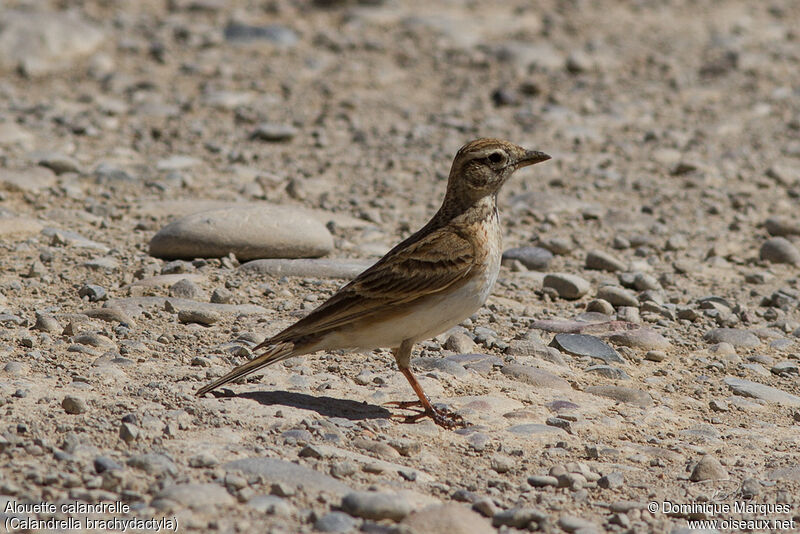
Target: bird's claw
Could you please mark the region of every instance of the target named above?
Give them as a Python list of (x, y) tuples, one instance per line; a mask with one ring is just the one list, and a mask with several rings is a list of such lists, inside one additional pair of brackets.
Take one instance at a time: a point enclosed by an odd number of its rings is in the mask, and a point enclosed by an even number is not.
[(415, 423), (424, 418), (429, 417), (438, 425), (446, 429), (463, 428), (467, 426), (463, 418), (456, 413), (446, 409), (439, 409), (432, 407), (426, 409), (420, 401), (394, 401), (384, 404), (393, 406), (400, 409), (410, 410), (415, 407), (422, 408), (414, 414), (406, 415), (397, 414), (391, 417), (398, 418), (402, 423), (409, 424)]

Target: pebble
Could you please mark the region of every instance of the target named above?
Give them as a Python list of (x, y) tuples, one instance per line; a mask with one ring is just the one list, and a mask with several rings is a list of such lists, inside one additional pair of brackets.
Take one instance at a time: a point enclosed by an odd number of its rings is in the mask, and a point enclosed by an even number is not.
[(768, 233), (773, 236), (781, 237), (795, 235), (800, 235), (800, 221), (792, 220), (781, 217), (771, 217), (765, 221), (764, 225)]
[(760, 339), (753, 333), (747, 330), (735, 328), (716, 328), (706, 332), (703, 337), (706, 342), (713, 343), (727, 343), (735, 347), (758, 347), (761, 343)]
[(747, 397), (750, 397), (787, 406), (794, 407), (800, 406), (800, 397), (786, 392), (777, 388), (735, 377), (725, 377), (724, 382), (735, 394)]
[(609, 341), (617, 345), (641, 350), (654, 351), (665, 351), (672, 347), (672, 343), (659, 333), (647, 327), (641, 327), (630, 330), (625, 330), (613, 333), (608, 338)]
[(560, 333), (555, 335), (551, 345), (564, 352), (577, 356), (586, 356), (599, 359), (607, 363), (625, 363), (625, 360), (611, 347), (600, 339), (594, 336), (583, 334)]
[(126, 462), (130, 466), (139, 469), (150, 475), (158, 477), (165, 475), (176, 476), (178, 472), (177, 466), (169, 457), (164, 454), (158, 453), (146, 453), (133, 456)]
[(86, 402), (82, 399), (78, 397), (70, 396), (66, 396), (62, 401), (61, 405), (65, 412), (69, 414), (80, 414), (85, 413), (88, 409)]
[(564, 238), (550, 238), (542, 243), (542, 247), (557, 255), (567, 255), (573, 250), (574, 246), (571, 240)]
[(366, 492), (361, 491), (349, 493), (343, 497), (341, 504), (342, 510), (352, 516), (366, 519), (377, 520), (388, 519), (397, 522), (401, 520), (411, 513), (412, 508), (409, 502), (400, 494), (379, 492)]
[(60, 333), (63, 331), (63, 327), (59, 323), (53, 316), (36, 313), (36, 322), (33, 328), (40, 331), (50, 333)]
[(263, 258), (297, 258), (321, 256), (333, 251), (333, 238), (323, 223), (306, 211), (284, 206), (265, 205), (257, 207), (232, 208), (195, 213), (175, 220), (157, 232), (150, 242), (149, 252), (153, 256), (166, 259), (183, 259), (225, 257), (232, 253), (241, 261)]
[(502, 374), (519, 381), (539, 387), (562, 390), (571, 390), (571, 386), (568, 382), (554, 374), (547, 371), (530, 366), (519, 364), (507, 364), (501, 369)]
[(263, 123), (259, 125), (251, 132), (250, 137), (252, 139), (269, 142), (287, 142), (293, 139), (297, 134), (297, 129), (290, 125), (267, 123)]
[(691, 482), (698, 482), (712, 480), (724, 480), (729, 477), (728, 473), (718, 460), (709, 454), (703, 456), (694, 467), (689, 478)]
[(178, 311), (178, 319), (180, 322), (185, 324), (190, 323), (194, 323), (209, 326), (218, 322), (221, 320), (221, 315), (213, 310), (197, 309), (183, 309)]
[(93, 464), (94, 469), (97, 474), (102, 474), (103, 472), (123, 469), (123, 466), (114, 460), (105, 456), (99, 456), (94, 459)]
[(6, 8), (3, 15), (3, 32), (0, 41), (0, 70), (18, 70), (28, 76), (38, 76), (71, 69), (77, 60), (90, 54), (101, 45), (105, 37), (104, 32), (99, 28), (78, 15), (78, 11), (19, 11)]
[(120, 439), (121, 439), (127, 443), (131, 443), (135, 441), (139, 438), (140, 434), (140, 429), (133, 423), (124, 422), (120, 425), (119, 434)]
[(446, 503), (448, 504), (430, 506), (422, 510), (412, 513), (403, 520), (401, 525), (414, 533), (437, 534), (492, 534), (496, 532), (487, 519), (460, 504), (454, 503)]
[(558, 519), (558, 524), (565, 532), (586, 532), (587, 534), (590, 532), (600, 532), (599, 527), (594, 523), (588, 520), (576, 516), (564, 515)]
[(169, 287), (169, 296), (174, 297), (197, 300), (203, 298), (204, 292), (192, 280), (184, 278)]
[(624, 271), (627, 267), (627, 265), (609, 253), (599, 250), (592, 250), (587, 253), (585, 264), (586, 269), (602, 270), (611, 272)]
[(320, 532), (343, 533), (351, 532), (356, 530), (358, 523), (353, 517), (343, 512), (334, 511), (327, 513), (315, 521), (314, 525), (314, 529)]
[(506, 526), (520, 529), (527, 528), (534, 523), (538, 524), (547, 521), (548, 517), (546, 513), (536, 508), (518, 507), (503, 511), (495, 515), (492, 519), (492, 526), (497, 527)]
[(262, 26), (257, 26), (245, 24), (238, 22), (231, 22), (224, 28), (224, 36), (225, 40), (232, 43), (243, 44), (261, 42), (266, 42), (284, 47), (290, 47), (296, 44), (300, 40), (295, 31), (285, 26), (275, 24)]
[(653, 402), (651, 396), (645, 391), (632, 388), (608, 385), (600, 385), (598, 386), (589, 386), (584, 390), (588, 393), (612, 399), (621, 402), (636, 405), (642, 408), (646, 408), (652, 406)]
[(230, 291), (225, 288), (215, 288), (211, 295), (210, 302), (218, 304), (231, 304), (234, 300), (234, 294)]
[(91, 302), (96, 302), (107, 299), (107, 293), (105, 289), (101, 286), (93, 284), (85, 284), (80, 288), (78, 293), (81, 298), (87, 298)]
[(560, 297), (569, 300), (579, 299), (588, 293), (591, 287), (588, 281), (578, 276), (566, 273), (553, 273), (545, 276), (542, 287), (554, 289)]
[[(37, 192), (46, 189), (55, 185), (57, 181), (56, 175), (52, 170), (42, 167), (34, 167), (23, 171), (17, 171), (5, 169), (0, 177), (0, 189), (17, 192)], [(8, 123), (0, 123), (0, 135), (1, 137), (3, 127), (7, 127)]]
[(498, 473), (506, 473), (514, 469), (516, 462), (513, 458), (507, 455), (498, 453), (490, 456), (490, 468)]
[(532, 270), (541, 271), (546, 270), (553, 257), (553, 253), (544, 248), (538, 247), (519, 247), (509, 249), (504, 252), (502, 256), (503, 261), (509, 261), (516, 260), (520, 262), (527, 268)]
[(444, 344), (444, 348), (461, 354), (467, 354), (471, 353), (475, 350), (476, 346), (475, 342), (473, 341), (471, 337), (463, 333), (454, 333), (448, 336)]
[(623, 473), (616, 471), (610, 473), (599, 478), (597, 482), (598, 486), (605, 489), (616, 489), (622, 487), (625, 481)]
[(290, 517), (295, 511), (295, 507), (285, 499), (274, 495), (256, 495), (247, 501), (247, 505), (251, 508), (263, 514), (284, 517)]
[(586, 312), (592, 312), (599, 313), (610, 316), (614, 314), (615, 310), (611, 303), (603, 299), (597, 298), (589, 302), (586, 307)]
[(784, 263), (794, 265), (800, 265), (800, 251), (788, 240), (783, 237), (775, 237), (764, 242), (760, 249), (759, 254), (760, 259), (774, 263)]
[(530, 486), (535, 487), (547, 487), (549, 486), (554, 487), (558, 487), (558, 480), (556, 477), (548, 475), (533, 475), (528, 477), (527, 481)]
[(374, 263), (374, 261), (339, 259), (263, 259), (246, 262), (239, 267), (239, 271), (267, 275), (276, 277), (291, 276), (302, 278), (337, 279), (349, 280), (354, 278), (363, 271)]
[(605, 286), (601, 286), (597, 291), (597, 298), (605, 300), (615, 307), (620, 306), (624, 306), (639, 307), (639, 300), (633, 293), (628, 290), (621, 287), (607, 285)]

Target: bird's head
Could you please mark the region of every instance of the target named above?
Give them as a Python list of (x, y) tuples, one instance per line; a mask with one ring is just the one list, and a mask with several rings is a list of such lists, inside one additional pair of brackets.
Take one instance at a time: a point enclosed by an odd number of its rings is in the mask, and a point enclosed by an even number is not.
[(543, 152), (528, 150), (507, 141), (496, 139), (484, 138), (472, 141), (464, 145), (455, 156), (448, 180), (448, 195), (457, 195), (463, 201), (475, 201), (486, 196), (495, 194), (517, 169), (545, 161), (552, 158)]

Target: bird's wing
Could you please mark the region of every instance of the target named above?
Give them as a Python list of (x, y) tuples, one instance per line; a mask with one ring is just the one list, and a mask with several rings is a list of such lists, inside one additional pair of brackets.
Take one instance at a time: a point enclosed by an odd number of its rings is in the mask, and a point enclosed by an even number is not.
[(421, 235), (414, 235), (393, 249), (384, 257), (353, 280), (307, 316), (278, 334), (264, 342), (263, 346), (294, 340), (302, 336), (328, 331), (390, 308), (442, 291), (465, 278), (476, 263), (476, 255), (472, 243), (451, 228), (446, 227)]

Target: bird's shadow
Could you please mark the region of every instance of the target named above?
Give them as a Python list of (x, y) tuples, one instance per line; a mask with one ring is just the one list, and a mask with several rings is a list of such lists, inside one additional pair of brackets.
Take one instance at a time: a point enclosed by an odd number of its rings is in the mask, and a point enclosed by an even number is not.
[(339, 399), (327, 396), (314, 396), (296, 392), (278, 391), (244, 392), (235, 396), (254, 400), (265, 406), (280, 405), (315, 411), (325, 417), (340, 417), (351, 420), (382, 419), (391, 418), (391, 412), (383, 407), (346, 399)]

